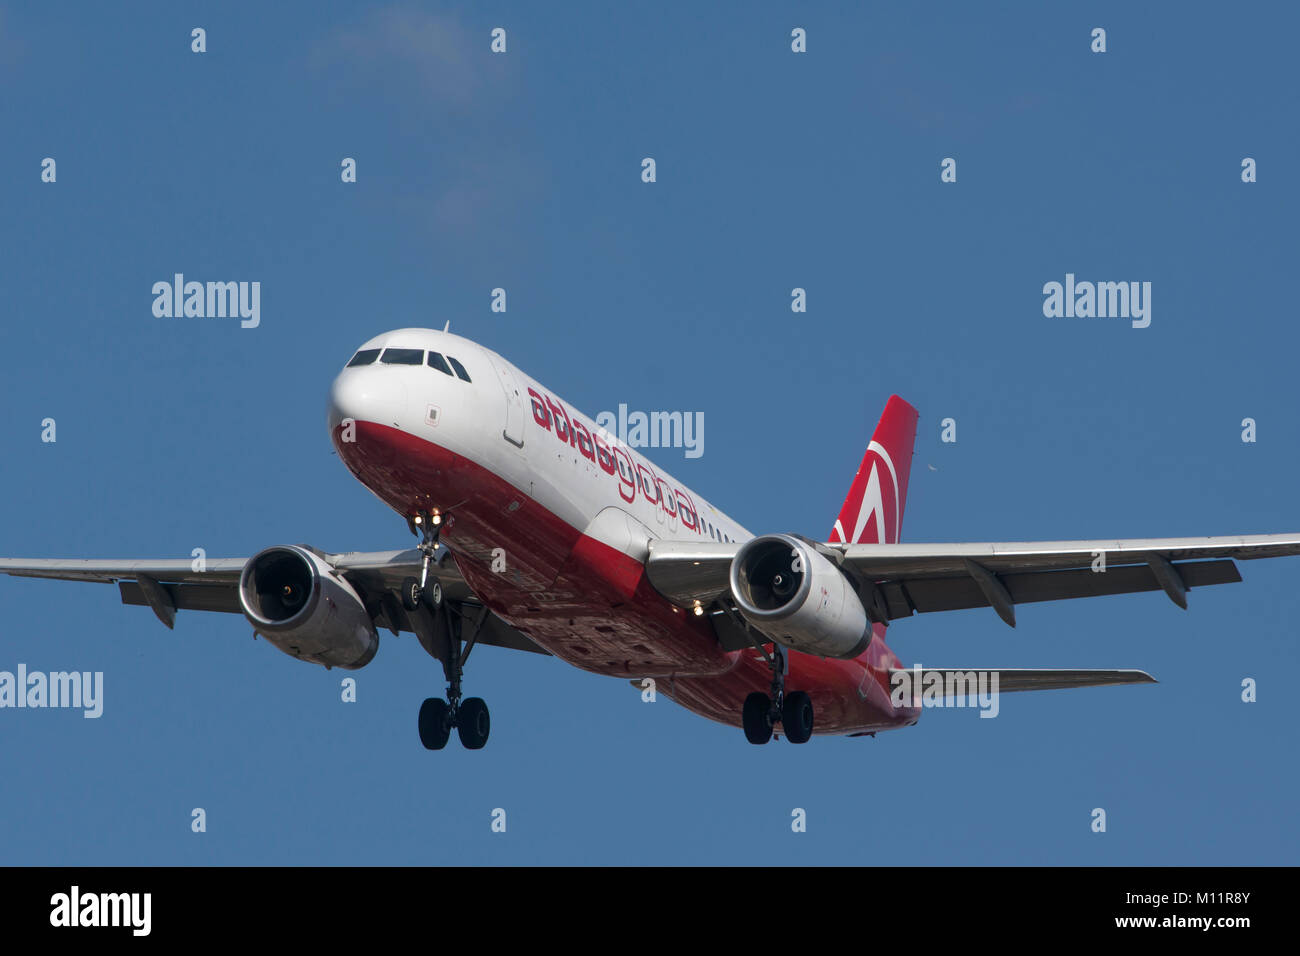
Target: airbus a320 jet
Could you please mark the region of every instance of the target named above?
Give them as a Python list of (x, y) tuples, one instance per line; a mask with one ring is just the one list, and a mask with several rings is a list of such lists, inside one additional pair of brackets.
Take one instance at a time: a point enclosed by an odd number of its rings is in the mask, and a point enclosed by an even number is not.
[[(657, 690), (699, 715), (742, 728), (750, 743), (766, 744), (777, 730), (794, 744), (818, 734), (863, 735), (916, 723), (921, 700), (891, 693), (904, 666), (884, 641), (889, 622), (917, 614), (986, 606), (1014, 627), (1017, 604), (1158, 590), (1183, 609), (1191, 588), (1241, 581), (1234, 560), (1300, 554), (1300, 535), (1007, 543), (899, 544), (918, 413), (897, 395), (889, 399), (826, 542), (791, 533), (755, 535), (497, 354), (449, 331), (402, 328), (364, 343), (333, 381), (327, 414), (331, 441), (352, 475), (398, 514), (420, 542), (414, 550), (329, 553), (307, 545), (275, 545), (247, 558), (192, 561), (0, 559), (0, 570), (12, 575), (116, 583), (123, 603), (148, 607), (170, 628), (179, 609), (242, 613), (262, 638), (290, 656), (330, 668), (360, 669), (375, 657), (380, 629), (411, 632), (445, 670), (446, 697), (425, 699), (418, 713), (419, 738), (427, 749), (442, 749), (454, 729), (466, 749), (481, 749), (490, 734), (489, 710), (481, 698), (461, 696), (466, 663), (478, 643), (556, 656), (583, 670), (633, 681), (656, 678)], [(1000, 692), (1153, 682), (1143, 670), (998, 670)], [(925, 668), (921, 680), (945, 680), (958, 669)]]

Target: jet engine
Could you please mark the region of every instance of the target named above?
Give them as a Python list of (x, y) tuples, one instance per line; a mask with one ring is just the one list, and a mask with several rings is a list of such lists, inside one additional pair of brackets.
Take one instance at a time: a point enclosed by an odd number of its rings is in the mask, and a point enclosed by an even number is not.
[(378, 649), (378, 634), (358, 592), (332, 566), (307, 548), (296, 546), (277, 546), (265, 549), (250, 559), (242, 570), (239, 585), (239, 600), (244, 613), (257, 632), (280, 650), (293, 657), (331, 667), (357, 669), (370, 662)]
[(767, 637), (794, 650), (823, 657), (852, 658), (862, 653), (870, 642), (871, 630), (863, 605), (851, 583), (832, 562), (802, 540), (787, 534), (759, 536), (743, 545), (735, 555), (730, 570), (730, 588), (740, 612), (751, 625)]

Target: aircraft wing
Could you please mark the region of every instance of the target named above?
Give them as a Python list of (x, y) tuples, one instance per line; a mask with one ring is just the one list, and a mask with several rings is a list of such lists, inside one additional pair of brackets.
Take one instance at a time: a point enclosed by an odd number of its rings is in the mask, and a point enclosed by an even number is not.
[[(853, 579), (870, 619), (878, 623), (921, 613), (990, 606), (1010, 625), (1014, 627), (1016, 604), (1159, 590), (1185, 609), (1188, 589), (1242, 580), (1234, 561), (1300, 554), (1300, 533), (1206, 537), (995, 543), (897, 544), (808, 543)], [(698, 602), (706, 607), (728, 592), (731, 560), (743, 544), (692, 543), (652, 540), (647, 568), (651, 583), (665, 596), (685, 609)]]
[[(248, 558), (205, 559), (199, 571), (197, 559), (171, 559), (157, 560), (115, 559), (105, 560), (0, 558), (0, 573), (15, 576), (117, 584), (123, 604), (149, 606), (166, 626), (173, 627), (177, 610), (213, 611), (242, 614), (238, 591), (240, 576)], [(316, 551), (358, 591), (378, 628), (417, 633), (398, 596), (403, 579), (420, 576), (421, 554), (416, 548), (403, 551), (327, 553)], [(460, 573), (450, 553), (440, 548), (432, 572), (442, 585), (444, 599), (457, 604), (478, 603)], [(539, 653), (548, 653), (491, 613), (480, 626), (479, 642)]]

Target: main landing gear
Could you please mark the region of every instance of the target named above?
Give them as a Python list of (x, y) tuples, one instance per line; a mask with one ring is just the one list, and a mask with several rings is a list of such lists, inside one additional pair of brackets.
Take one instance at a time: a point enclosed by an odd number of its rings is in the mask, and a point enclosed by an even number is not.
[[(442, 601), (441, 589), (436, 579), (427, 578), (423, 587), (415, 578), (407, 578), (402, 587), (404, 605), (408, 594), (413, 591), (418, 609), (423, 594), (423, 604), (434, 622), (433, 652), (442, 662), (448, 685), (445, 699), (428, 698), (420, 706), (418, 725), (420, 741), (427, 750), (440, 750), (445, 747), (454, 727), (464, 748), (470, 750), (482, 749), (488, 740), (490, 729), (490, 715), (486, 704), (480, 697), (462, 698), (462, 681), (465, 667), (488, 615), (487, 606), (467, 607), (465, 603)], [(436, 546), (436, 533), (432, 536)]]
[(453, 642), (448, 669), (450, 673), (446, 700), (431, 698), (424, 700), (419, 712), (419, 734), (421, 742), (426, 749), (439, 750), (444, 748), (449, 739), (452, 728), (456, 729), (462, 745), (467, 750), (482, 749), (486, 744), (490, 730), (490, 716), (486, 703), (480, 698), (474, 697), (461, 700), (461, 680), (465, 663), (473, 646), (472, 641), (461, 654), (458, 640)]
[(807, 742), (812, 735), (814, 718), (811, 697), (804, 691), (786, 692), (784, 686), (788, 664), (787, 651), (779, 645), (773, 644), (773, 654), (768, 654), (760, 642), (755, 640), (755, 645), (766, 660), (772, 672), (772, 682), (769, 694), (754, 692), (746, 697), (742, 711), (742, 723), (745, 735), (751, 744), (763, 745), (773, 737), (775, 724), (780, 723), (787, 739), (792, 743), (801, 744)]

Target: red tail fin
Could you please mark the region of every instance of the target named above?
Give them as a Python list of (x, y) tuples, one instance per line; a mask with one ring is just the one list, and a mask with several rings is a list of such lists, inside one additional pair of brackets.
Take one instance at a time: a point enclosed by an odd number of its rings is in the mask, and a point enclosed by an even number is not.
[(894, 394), (889, 399), (873, 435), (829, 538), (830, 542), (869, 543), (899, 543), (918, 416), (916, 409)]

